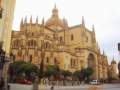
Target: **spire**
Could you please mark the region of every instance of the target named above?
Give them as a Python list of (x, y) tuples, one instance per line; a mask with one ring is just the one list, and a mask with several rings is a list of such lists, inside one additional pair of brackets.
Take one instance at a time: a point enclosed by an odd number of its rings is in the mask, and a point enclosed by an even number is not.
[(85, 26), (84, 16), (82, 16), (82, 25)]
[(24, 20), (25, 25), (27, 22), (27, 15)]
[(38, 15), (36, 18), (36, 24), (38, 24)]
[(58, 17), (58, 10), (56, 6), (56, 4), (55, 4), (53, 9), (52, 12), (52, 17)]
[(21, 20), (20, 26), (23, 26), (23, 17)]
[(103, 51), (103, 55), (105, 55), (104, 49)]
[(98, 41), (97, 43), (97, 48), (99, 48)]
[(101, 51), (99, 46), (99, 49), (98, 49), (100, 53)]
[(31, 14), (30, 23), (32, 23), (32, 16)]
[(42, 20), (42, 25), (44, 25), (44, 16)]
[(67, 20), (64, 18), (63, 17), (63, 22), (65, 26), (68, 26)]
[(116, 61), (114, 60), (114, 56), (111, 63), (112, 64), (116, 64)]
[(92, 27), (92, 31), (95, 32), (95, 29), (93, 24)]

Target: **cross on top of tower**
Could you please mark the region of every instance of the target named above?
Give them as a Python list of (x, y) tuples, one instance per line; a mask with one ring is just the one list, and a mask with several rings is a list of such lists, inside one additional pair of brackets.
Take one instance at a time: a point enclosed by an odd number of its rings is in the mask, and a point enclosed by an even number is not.
[(56, 6), (56, 4), (55, 4), (53, 9), (52, 12), (52, 17), (58, 17), (58, 10)]

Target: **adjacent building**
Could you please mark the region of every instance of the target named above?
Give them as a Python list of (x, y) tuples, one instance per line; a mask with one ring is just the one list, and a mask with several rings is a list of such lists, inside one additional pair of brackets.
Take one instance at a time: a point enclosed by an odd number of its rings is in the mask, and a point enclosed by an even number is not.
[(7, 52), (5, 53), (9, 54), (10, 48), (11, 35), (12, 29), (12, 25), (14, 13), (15, 1), (17, 0), (11, 0), (13, 1), (9, 0), (0, 0), (0, 42), (3, 42), (3, 49)]
[(50, 18), (46, 21), (42, 20), (41, 24), (39, 23), (38, 22), (38, 16), (35, 23), (33, 23), (32, 16), (31, 17), (29, 23), (26, 16), (26, 18), (21, 20), (20, 26), (20, 30), (18, 31), (12, 31), (11, 48), (11, 53), (13, 53), (15, 57), (15, 60), (22, 60), (28, 62), (30, 61), (31, 62), (37, 65), (39, 65), (41, 62), (41, 55), (41, 51), (44, 52), (44, 65), (58, 65), (61, 69), (68, 70), (72, 72), (77, 71), (75, 70), (80, 70), (84, 68), (90, 67), (93, 68), (94, 72), (92, 79), (107, 79), (108, 75), (108, 63), (107, 56), (103, 53), (101, 53), (96, 40), (95, 33), (94, 25), (92, 26), (92, 30), (87, 29), (85, 25), (84, 18), (83, 16), (82, 19), (81, 24), (73, 26), (69, 26), (67, 21), (64, 17), (62, 20), (59, 16), (59, 14), (58, 10), (55, 5), (52, 11), (52, 14)]
[(114, 61), (114, 57), (112, 61), (111, 60), (111, 65), (109, 65), (109, 78), (114, 79), (118, 79), (117, 66), (117, 64), (115, 60)]

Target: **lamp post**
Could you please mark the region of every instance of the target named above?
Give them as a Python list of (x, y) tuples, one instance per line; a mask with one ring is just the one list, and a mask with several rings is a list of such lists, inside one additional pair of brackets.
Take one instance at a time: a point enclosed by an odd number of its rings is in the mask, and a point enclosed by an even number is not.
[(44, 42), (45, 41), (41, 40), (41, 57), (40, 68), (40, 72), (42, 76), (41, 77), (43, 76), (44, 66), (44, 59), (45, 55), (44, 46)]
[[(41, 60), (40, 64), (39, 68), (40, 66), (39, 70), (39, 74), (41, 74), (40, 78), (44, 77), (43, 76), (44, 68), (44, 58), (45, 54), (44, 49), (44, 41), (42, 39), (41, 44)], [(33, 86), (33, 90), (38, 90), (39, 89), (38, 85), (38, 81), (39, 79), (37, 75), (34, 75), (35, 79), (34, 80)]]

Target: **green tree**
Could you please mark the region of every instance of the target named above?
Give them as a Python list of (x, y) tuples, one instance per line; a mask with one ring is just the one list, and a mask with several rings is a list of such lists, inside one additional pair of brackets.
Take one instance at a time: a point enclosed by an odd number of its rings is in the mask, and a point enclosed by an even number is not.
[(83, 74), (85, 74), (80, 71), (82, 70), (78, 70), (74, 72), (73, 75), (74, 78), (79, 80), (79, 81), (83, 79), (84, 79)]
[(19, 78), (20, 76), (20, 79), (23, 75), (23, 74), (27, 77), (29, 77), (31, 73), (34, 73), (32, 72), (37, 73), (38, 69), (39, 68), (35, 65), (34, 64), (22, 61), (17, 61), (15, 62), (10, 65), (12, 68), (15, 76)]
[(84, 73), (85, 77), (87, 80), (88, 82), (90, 78), (90, 77), (94, 72), (92, 68), (89, 67), (85, 69)]
[(66, 70), (62, 70), (61, 72), (64, 77), (71, 76), (72, 74), (70, 71)]
[(52, 77), (56, 77), (60, 74), (60, 70), (58, 66), (56, 65), (48, 65), (47, 67), (46, 65), (45, 76), (49, 78), (49, 77), (54, 76)]
[(64, 77), (65, 80), (66, 78), (72, 76), (72, 72), (71, 72), (67, 70), (61, 70), (61, 73)]

